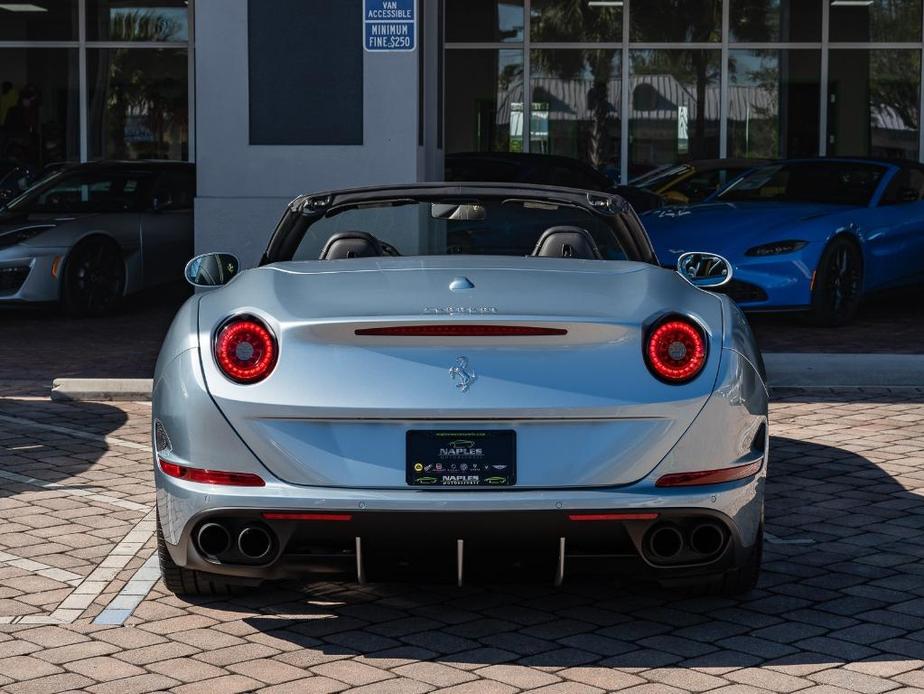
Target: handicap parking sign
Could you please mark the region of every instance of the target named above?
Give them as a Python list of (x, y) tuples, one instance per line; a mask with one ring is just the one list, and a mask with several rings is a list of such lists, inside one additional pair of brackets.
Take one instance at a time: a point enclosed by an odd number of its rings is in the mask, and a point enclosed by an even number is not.
[(366, 50), (378, 52), (401, 52), (414, 51), (416, 44), (416, 0), (364, 0), (364, 46)]

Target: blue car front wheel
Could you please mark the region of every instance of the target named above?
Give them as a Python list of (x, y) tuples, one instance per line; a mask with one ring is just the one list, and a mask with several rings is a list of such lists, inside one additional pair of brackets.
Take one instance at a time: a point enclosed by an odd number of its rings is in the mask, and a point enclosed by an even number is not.
[(862, 293), (862, 254), (857, 244), (851, 239), (840, 237), (831, 241), (822, 254), (815, 274), (811, 310), (811, 316), (814, 323), (825, 326), (836, 326), (845, 324), (853, 320), (859, 307)]

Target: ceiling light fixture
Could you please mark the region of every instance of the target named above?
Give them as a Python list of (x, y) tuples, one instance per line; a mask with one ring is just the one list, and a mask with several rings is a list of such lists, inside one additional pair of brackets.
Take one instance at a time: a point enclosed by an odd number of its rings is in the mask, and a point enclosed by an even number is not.
[(588, 6), (593, 7), (623, 7), (624, 3), (623, 0), (588, 0)]
[(831, 0), (831, 7), (868, 7), (874, 4), (874, 0)]

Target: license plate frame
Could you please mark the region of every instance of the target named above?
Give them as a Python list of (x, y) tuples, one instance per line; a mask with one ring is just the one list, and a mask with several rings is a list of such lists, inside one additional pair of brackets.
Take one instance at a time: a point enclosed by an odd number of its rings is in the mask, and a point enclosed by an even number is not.
[(460, 489), (476, 487), (505, 488), (516, 486), (517, 458), (516, 432), (511, 429), (464, 430), (414, 429), (406, 431), (406, 481), (409, 486), (424, 488), (447, 488)]

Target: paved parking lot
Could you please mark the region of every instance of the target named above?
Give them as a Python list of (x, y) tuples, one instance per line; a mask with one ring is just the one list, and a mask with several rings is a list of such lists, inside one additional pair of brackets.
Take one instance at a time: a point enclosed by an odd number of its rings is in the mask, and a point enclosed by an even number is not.
[(481, 694), (533, 691), (580, 694), (610, 690), (672, 694), (679, 691), (756, 692), (924, 692), (924, 390), (777, 393), (772, 409), (773, 452), (769, 482), (765, 571), (759, 589), (743, 600), (683, 597), (648, 586), (610, 582), (568, 583), (558, 591), (543, 579), (531, 585), (484, 586), (285, 584), (230, 599), (183, 601), (163, 591), (153, 560), (153, 496), (147, 440), (149, 404), (51, 403), (25, 388), (0, 388), (0, 690), (11, 694), (81, 690), (123, 694), (162, 690), (185, 692), (444, 692)]

